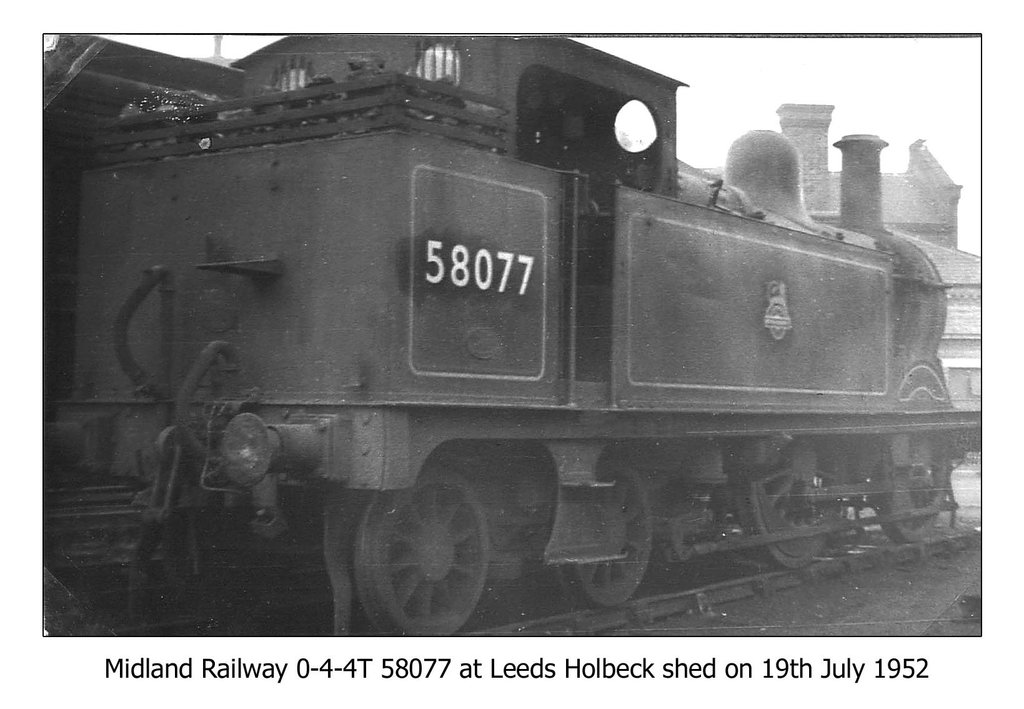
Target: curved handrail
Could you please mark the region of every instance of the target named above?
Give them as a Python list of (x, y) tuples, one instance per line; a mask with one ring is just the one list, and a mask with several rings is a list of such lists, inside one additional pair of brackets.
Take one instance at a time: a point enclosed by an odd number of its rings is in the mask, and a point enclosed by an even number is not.
[(145, 270), (141, 281), (132, 292), (119, 310), (114, 322), (113, 331), (115, 354), (122, 369), (136, 387), (138, 393), (160, 399), (169, 395), (169, 384), (161, 384), (140, 365), (132, 354), (128, 341), (128, 328), (137, 309), (155, 287), (159, 284), (169, 282), (172, 272), (164, 266), (157, 265)]

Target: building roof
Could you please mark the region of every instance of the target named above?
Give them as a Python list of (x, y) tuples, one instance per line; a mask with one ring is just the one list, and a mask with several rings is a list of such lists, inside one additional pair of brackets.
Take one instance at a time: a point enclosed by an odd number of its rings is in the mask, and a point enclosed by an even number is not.
[[(882, 173), (881, 178), (883, 222), (890, 224), (927, 224), (944, 225), (947, 220), (944, 216), (949, 208), (941, 203), (941, 199), (934, 192), (925, 189), (906, 173)], [(841, 190), (841, 172), (830, 172), (823, 176), (817, 187), (821, 208), (812, 211), (819, 216), (838, 216)]]
[[(479, 36), (479, 39), (488, 39), (551, 44), (562, 44), (587, 54), (596, 61), (607, 64), (629, 65), (635, 71), (657, 82), (673, 87), (688, 87), (685, 83), (584, 44), (567, 37), (551, 36), (488, 36)], [(244, 57), (233, 62), (231, 66), (244, 70), (256, 60), (267, 55), (287, 54), (294, 49), (301, 48), (302, 44), (312, 38), (331, 35), (290, 35), (263, 47)], [(424, 36), (441, 38), (449, 35), (426, 35)], [(465, 39), (478, 39), (473, 36), (466, 36)], [(340, 39), (347, 35), (338, 35)]]
[(928, 257), (936, 266), (944, 282), (949, 285), (962, 286), (981, 285), (981, 258), (973, 254), (939, 245), (927, 240), (897, 231), (898, 235), (910, 241), (922, 249)]
[(86, 70), (97, 73), (131, 80), (137, 82), (170, 89), (198, 91), (225, 97), (238, 96), (241, 90), (243, 73), (239, 70), (202, 61), (178, 57), (105, 39), (103, 47), (88, 63)]

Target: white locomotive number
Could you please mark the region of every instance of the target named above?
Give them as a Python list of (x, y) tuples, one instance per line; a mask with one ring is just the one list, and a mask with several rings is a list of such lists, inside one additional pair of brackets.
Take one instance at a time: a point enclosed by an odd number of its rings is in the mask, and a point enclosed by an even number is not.
[[(466, 246), (457, 244), (452, 247), (449, 254), (450, 267), (446, 268), (443, 242), (435, 240), (428, 240), (426, 254), (428, 267), (425, 275), (427, 283), (438, 284), (445, 280), (446, 272), (452, 284), (458, 287), (467, 287), (472, 281), (480, 291), (488, 291), (496, 284), (498, 293), (505, 293), (508, 287), (515, 263), (524, 266), (518, 291), (519, 296), (525, 294), (530, 279), (535, 257), (502, 251), (497, 251), (493, 256), (488, 249), (479, 249), (473, 256)], [(501, 276), (496, 278), (498, 270)], [(495, 260), (499, 262), (496, 269)]]

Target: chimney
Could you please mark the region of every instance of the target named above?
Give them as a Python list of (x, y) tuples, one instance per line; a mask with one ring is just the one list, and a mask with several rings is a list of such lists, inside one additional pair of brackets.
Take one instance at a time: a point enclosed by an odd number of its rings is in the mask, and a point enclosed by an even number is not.
[(828, 133), (834, 106), (813, 104), (783, 104), (778, 109), (782, 134), (795, 146), (800, 156), (804, 198), (808, 208), (813, 211), (825, 211), (829, 210), (828, 171)]
[(842, 152), (840, 227), (870, 235), (885, 234), (882, 216), (880, 163), (880, 151), (889, 145), (876, 135), (847, 135), (833, 145)]

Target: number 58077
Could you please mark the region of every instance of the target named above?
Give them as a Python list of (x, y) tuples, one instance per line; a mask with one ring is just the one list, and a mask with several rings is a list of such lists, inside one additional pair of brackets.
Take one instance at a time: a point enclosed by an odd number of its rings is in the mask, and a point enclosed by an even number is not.
[[(518, 294), (523, 296), (527, 290), (535, 258), (531, 256), (503, 251), (497, 251), (493, 256), (488, 249), (479, 249), (473, 254), (465, 245), (455, 243), (447, 253), (442, 241), (428, 240), (426, 251), (427, 268), (425, 277), (428, 283), (439, 284), (445, 280), (446, 274), (452, 284), (458, 287), (466, 287), (472, 282), (481, 292), (495, 288), (500, 293), (506, 292), (510, 287), (514, 290), (516, 277), (519, 281)], [(515, 263), (524, 267), (518, 276), (514, 275)]]

